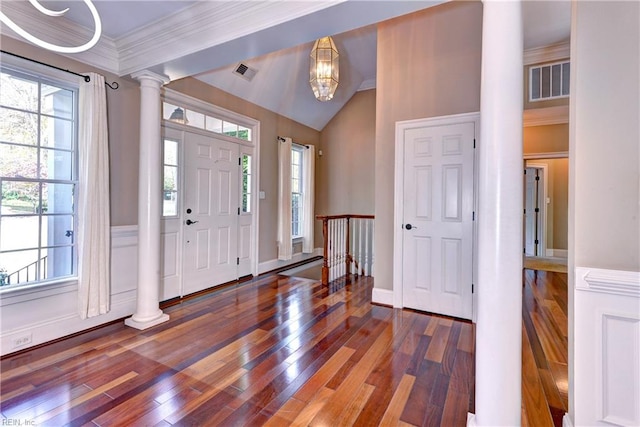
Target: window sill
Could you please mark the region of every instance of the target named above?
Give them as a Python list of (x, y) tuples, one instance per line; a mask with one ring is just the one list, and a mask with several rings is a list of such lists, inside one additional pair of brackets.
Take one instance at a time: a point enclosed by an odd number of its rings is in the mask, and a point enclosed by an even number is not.
[(62, 294), (77, 291), (78, 285), (77, 277), (71, 277), (53, 281), (47, 282), (15, 287), (11, 287), (4, 289), (0, 289), (0, 307), (15, 304)]

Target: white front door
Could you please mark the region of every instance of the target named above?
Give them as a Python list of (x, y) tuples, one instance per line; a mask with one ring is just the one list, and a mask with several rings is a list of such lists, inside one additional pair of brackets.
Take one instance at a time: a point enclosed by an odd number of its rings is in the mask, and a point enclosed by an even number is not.
[(239, 145), (213, 137), (185, 132), (184, 149), (184, 201), (182, 209), (184, 249), (183, 254), (183, 295), (190, 294), (238, 278), (238, 230), (239, 188)]
[(410, 308), (468, 319), (472, 317), (473, 241), (474, 190), (474, 152), (475, 124), (473, 120), (452, 124), (434, 124), (426, 120), (411, 125), (403, 130), (399, 143), (403, 144), (403, 160), (402, 223), (396, 226), (402, 228), (402, 306)]

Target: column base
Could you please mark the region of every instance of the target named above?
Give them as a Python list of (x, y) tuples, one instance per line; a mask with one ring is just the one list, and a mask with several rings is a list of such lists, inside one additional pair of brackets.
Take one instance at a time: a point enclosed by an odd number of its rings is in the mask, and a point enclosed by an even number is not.
[(136, 321), (132, 317), (125, 319), (124, 324), (135, 329), (144, 330), (154, 326), (165, 322), (169, 320), (170, 318), (168, 314), (161, 313), (159, 317), (146, 321)]

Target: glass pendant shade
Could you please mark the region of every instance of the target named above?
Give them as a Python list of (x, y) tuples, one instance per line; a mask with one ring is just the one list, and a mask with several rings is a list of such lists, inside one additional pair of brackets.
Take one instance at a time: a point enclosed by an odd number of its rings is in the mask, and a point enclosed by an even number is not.
[(332, 99), (339, 83), (339, 55), (332, 38), (327, 36), (316, 41), (310, 55), (310, 84), (313, 90), (315, 97), (320, 101), (328, 101)]

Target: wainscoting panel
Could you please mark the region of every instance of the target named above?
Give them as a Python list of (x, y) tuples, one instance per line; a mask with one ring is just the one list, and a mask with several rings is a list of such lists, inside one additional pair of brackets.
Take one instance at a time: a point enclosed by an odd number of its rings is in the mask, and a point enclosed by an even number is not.
[(575, 425), (640, 426), (640, 272), (617, 271), (577, 267), (575, 273), (575, 319), (574, 323), (575, 337), (574, 387), (575, 393)]
[(0, 299), (0, 354), (4, 355), (88, 329), (114, 320), (129, 316), (135, 311), (137, 278), (137, 226), (121, 226), (111, 228), (111, 310), (106, 314), (82, 320), (77, 313), (78, 298), (77, 281), (69, 281), (48, 286), (17, 290), (3, 293)]

